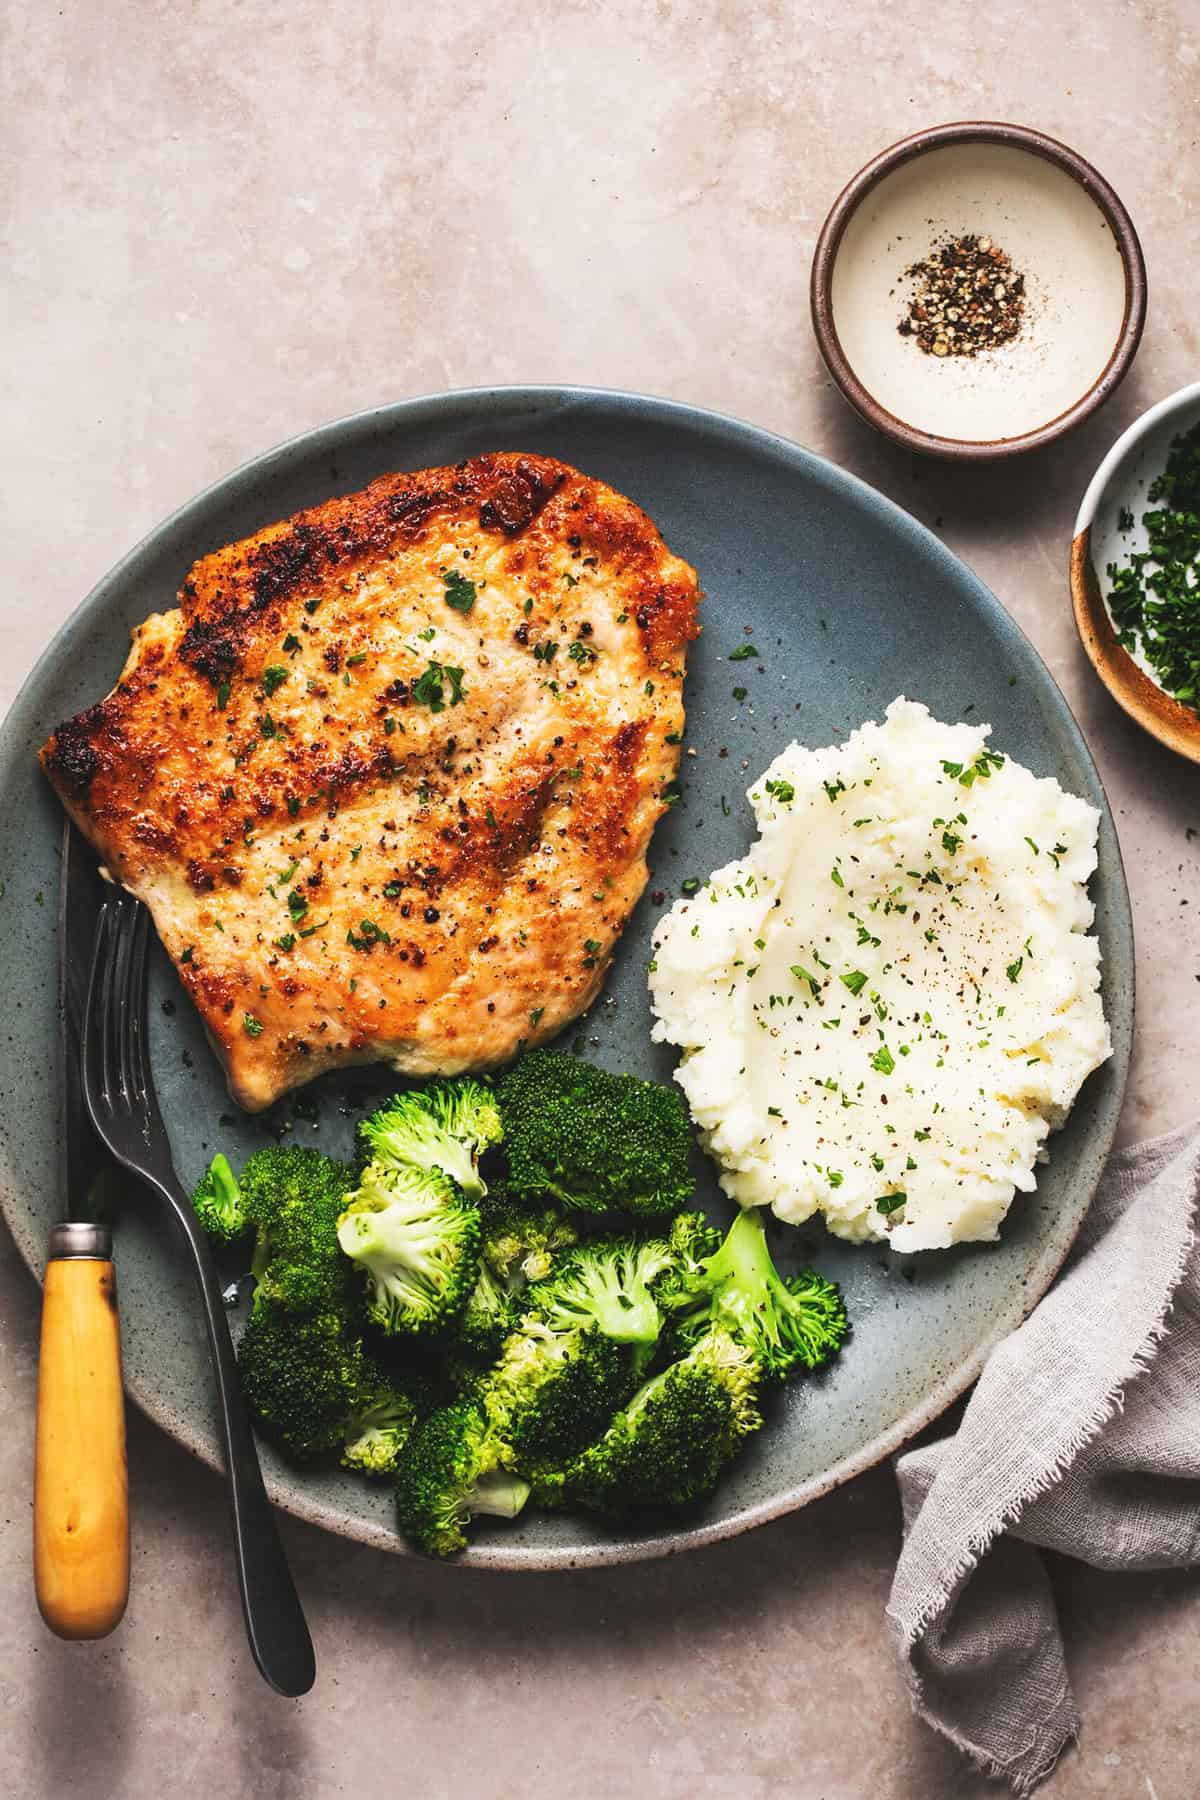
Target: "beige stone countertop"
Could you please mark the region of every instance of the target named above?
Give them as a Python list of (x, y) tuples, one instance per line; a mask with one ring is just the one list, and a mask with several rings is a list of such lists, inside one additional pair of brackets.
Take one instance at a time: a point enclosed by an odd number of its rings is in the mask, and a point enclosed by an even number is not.
[[(9, 699), (53, 629), (111, 564), (166, 512), (255, 451), (339, 414), (408, 395), (490, 382), (569, 381), (652, 391), (734, 413), (795, 438), (861, 475), (937, 530), (987, 581), (1047, 658), (1093, 748), (1119, 824), (1138, 930), (1139, 1025), (1124, 1135), (1158, 1131), (1195, 1112), (1200, 920), (1200, 774), (1142, 737), (1105, 696), (1076, 646), (1065, 579), (1069, 531), (1085, 483), (1115, 434), (1148, 404), (1198, 375), (1200, 13), (1193, 0), (992, 0), (915, 7), (570, 0), (431, 6), (301, 0), (109, 0), (105, 6), (11, 0), (0, 70), (4, 216), (5, 578), (0, 700)], [(994, 1792), (912, 1718), (883, 1624), (900, 1523), (891, 1473), (883, 1468), (794, 1517), (677, 1562), (537, 1577), (473, 1574), (389, 1558), (285, 1520), (284, 1531), (319, 1651), (319, 1685), (302, 1703), (277, 1700), (256, 1677), (244, 1644), (219, 1482), (136, 1415), (129, 1423), (135, 1561), (130, 1612), (116, 1636), (93, 1647), (56, 1642), (39, 1625), (28, 1564), (37, 1295), (5, 1232), (0, 1239), (0, 1793), (15, 1800), (149, 1800), (165, 1794), (243, 1799), (586, 1800), (635, 1793), (652, 1800), (944, 1800)], [(1150, 321), (1132, 377), (1100, 416), (1054, 450), (997, 470), (942, 467), (901, 454), (856, 421), (829, 384), (808, 326), (807, 275), (817, 228), (839, 187), (871, 154), (920, 125), (966, 117), (1018, 120), (1065, 139), (1110, 177), (1135, 218), (1150, 266)], [(1193, 1576), (1110, 1577), (1061, 1561), (1053, 1565), (1084, 1732), (1044, 1792), (1055, 1800), (1193, 1800), (1200, 1788), (1200, 1585)]]

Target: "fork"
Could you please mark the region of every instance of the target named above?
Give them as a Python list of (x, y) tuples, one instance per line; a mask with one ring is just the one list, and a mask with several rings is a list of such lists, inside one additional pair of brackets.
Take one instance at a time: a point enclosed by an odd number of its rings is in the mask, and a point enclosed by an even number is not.
[(216, 1382), (228, 1480), (240, 1593), (251, 1652), (264, 1678), (279, 1693), (293, 1698), (309, 1691), (316, 1676), (312, 1643), (263, 1482), (255, 1441), (241, 1394), (220, 1280), (205, 1236), (174, 1170), (169, 1138), (160, 1113), (147, 1054), (148, 918), (146, 907), (119, 890), (102, 902), (97, 923), (82, 1043), (84, 1097), (93, 1125), (112, 1156), (164, 1201), (189, 1250), (199, 1284)]

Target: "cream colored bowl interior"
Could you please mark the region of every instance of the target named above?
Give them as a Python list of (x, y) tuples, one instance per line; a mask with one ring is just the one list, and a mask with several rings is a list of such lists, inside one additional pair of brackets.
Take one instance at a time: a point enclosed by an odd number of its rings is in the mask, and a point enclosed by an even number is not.
[[(933, 148), (890, 172), (867, 194), (853, 214), (838, 249), (832, 275), (832, 317), (844, 354), (865, 390), (885, 409), (907, 425), (932, 435), (977, 443), (1021, 437), (1049, 423), (1080, 400), (1104, 371), (1114, 351), (1125, 315), (1126, 279), (1120, 251), (1102, 211), (1076, 181), (1055, 164), (1013, 145), (968, 142)], [(935, 358), (896, 330), (914, 285), (903, 271), (923, 257), (938, 239), (970, 232), (992, 237), (1027, 280), (1027, 303), (1022, 331), (1009, 345), (974, 356)]]

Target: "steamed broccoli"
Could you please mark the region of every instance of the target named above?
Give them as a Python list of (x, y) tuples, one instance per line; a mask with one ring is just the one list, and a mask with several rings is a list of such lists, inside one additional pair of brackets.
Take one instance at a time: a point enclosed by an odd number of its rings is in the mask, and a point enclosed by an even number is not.
[(399, 1456), (396, 1473), (397, 1514), (401, 1530), (428, 1555), (449, 1556), (465, 1547), (467, 1522), (475, 1514), (486, 1513), (511, 1519), (519, 1513), (529, 1495), (529, 1484), (504, 1466), (505, 1451), (481, 1406), (462, 1401), (435, 1412), (418, 1425)]
[(686, 1505), (708, 1494), (745, 1439), (762, 1425), (757, 1398), (760, 1369), (750, 1350), (718, 1327), (705, 1333), (685, 1356), (643, 1386), (600, 1438), (567, 1465), (562, 1484), (567, 1500), (615, 1515), (643, 1507)]
[(717, 1252), (701, 1259), (694, 1275), (685, 1277), (669, 1298), (682, 1307), (675, 1328), (685, 1343), (702, 1337), (713, 1324), (724, 1328), (746, 1346), (767, 1375), (781, 1380), (798, 1366), (815, 1371), (838, 1351), (850, 1328), (839, 1288), (810, 1268), (785, 1280), (776, 1270), (758, 1211), (743, 1211), (734, 1222)]
[(510, 1289), (548, 1276), (559, 1253), (577, 1244), (579, 1235), (573, 1223), (552, 1203), (540, 1201), (529, 1202), (512, 1197), (504, 1183), (493, 1184), (481, 1205), (482, 1235), (481, 1256), (497, 1278)]
[(693, 1300), (693, 1285), (700, 1272), (703, 1261), (714, 1254), (721, 1245), (721, 1232), (710, 1225), (702, 1213), (690, 1211), (677, 1214), (671, 1221), (664, 1240), (668, 1256), (661, 1271), (654, 1278), (653, 1289), (656, 1300), (664, 1310), (691, 1304)]
[(453, 1182), (436, 1169), (425, 1170), (410, 1163), (371, 1163), (339, 1219), (336, 1240), (346, 1255), (366, 1273), (368, 1318), (386, 1333), (419, 1335), (442, 1331), (458, 1318), (475, 1284), (478, 1270), (479, 1213), (462, 1199)]
[(313, 1149), (287, 1144), (254, 1151), (241, 1173), (240, 1190), (245, 1215), (258, 1234), (251, 1267), (256, 1279), (255, 1308), (271, 1303), (300, 1314), (342, 1305), (350, 1291), (349, 1269), (339, 1250), (336, 1236), (337, 1224), (354, 1184), (351, 1169)]
[(551, 1196), (567, 1207), (593, 1211), (619, 1208), (638, 1214), (668, 1214), (686, 1204), (695, 1186), (687, 1166), (691, 1141), (684, 1103), (676, 1090), (627, 1075), (613, 1075), (560, 1050), (543, 1049), (530, 1052), (502, 1077), (497, 1090), (509, 1165), (509, 1186), (517, 1196)]
[(662, 1326), (662, 1314), (652, 1292), (652, 1285), (672, 1264), (672, 1254), (666, 1240), (627, 1238), (589, 1242), (566, 1255), (547, 1279), (532, 1285), (519, 1301), (524, 1312), (560, 1332), (593, 1327), (615, 1342), (639, 1345), (648, 1353), (657, 1340)]
[(516, 1323), (513, 1299), (499, 1284), (485, 1260), (480, 1264), (478, 1276), (457, 1326), (457, 1339), (471, 1355), (491, 1359), (497, 1356), (506, 1338)]
[(226, 1156), (218, 1152), (192, 1194), (192, 1204), (202, 1229), (217, 1243), (231, 1244), (244, 1237), (250, 1227), (236, 1179)]
[(389, 1170), (408, 1165), (427, 1171), (439, 1170), (456, 1183), (468, 1199), (479, 1199), (487, 1190), (477, 1166), (480, 1152), (500, 1140), (503, 1131), (493, 1090), (476, 1079), (464, 1079), (434, 1083), (422, 1090), (413, 1090), (396, 1096), (359, 1125), (359, 1138), (369, 1161)]
[(354, 1397), (351, 1413), (344, 1423), (341, 1465), (346, 1469), (374, 1476), (388, 1475), (395, 1470), (399, 1456), (417, 1424), (418, 1409), (412, 1397), (380, 1372), (371, 1370), (367, 1366)]
[(499, 1360), (480, 1385), (479, 1396), (494, 1429), (520, 1466), (525, 1460), (562, 1462), (596, 1435), (636, 1389), (639, 1375), (630, 1346), (620, 1345), (594, 1328), (557, 1331), (531, 1316), (506, 1340)]
[(338, 1450), (368, 1373), (361, 1341), (341, 1311), (326, 1311), (298, 1317), (271, 1305), (253, 1311), (239, 1344), (238, 1359), (245, 1402), (265, 1435), (296, 1462), (310, 1462)]

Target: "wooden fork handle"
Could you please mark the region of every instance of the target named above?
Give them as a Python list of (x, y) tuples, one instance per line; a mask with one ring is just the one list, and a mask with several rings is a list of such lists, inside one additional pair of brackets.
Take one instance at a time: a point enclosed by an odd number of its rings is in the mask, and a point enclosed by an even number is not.
[(113, 1631), (125, 1611), (129, 1582), (129, 1535), (124, 1405), (115, 1275), (108, 1232), (100, 1226), (56, 1226), (45, 1276), (39, 1363), (34, 1488), (34, 1566), (37, 1601), (47, 1626), (62, 1639), (96, 1639)]

